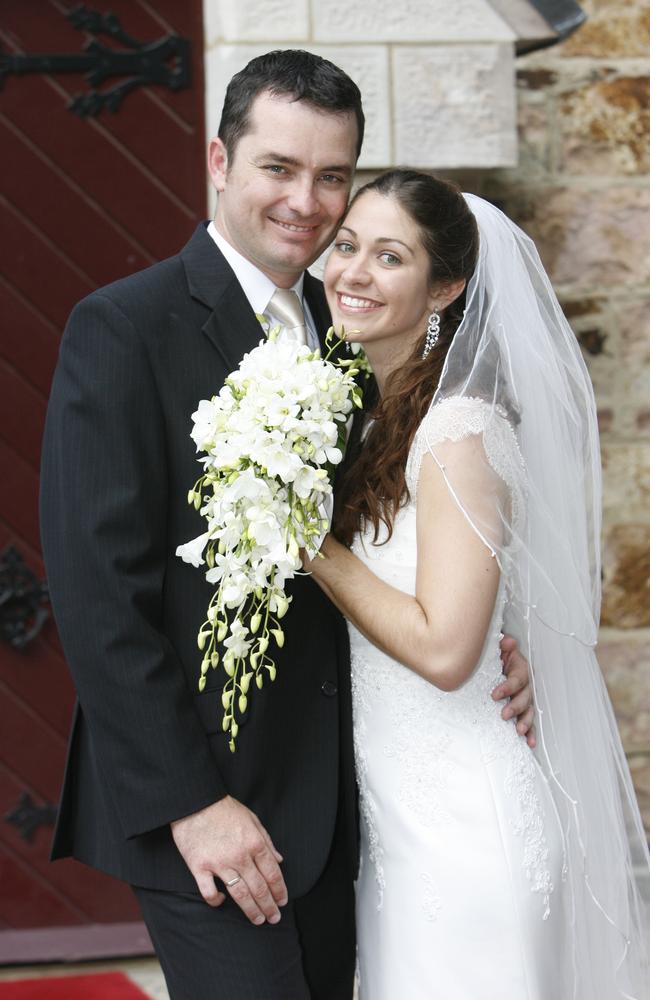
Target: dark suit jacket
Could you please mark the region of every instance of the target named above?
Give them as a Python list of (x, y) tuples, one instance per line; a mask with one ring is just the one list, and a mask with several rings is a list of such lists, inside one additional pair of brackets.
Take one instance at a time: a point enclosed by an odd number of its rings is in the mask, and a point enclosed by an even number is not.
[[(277, 680), (254, 694), (233, 755), (220, 728), (222, 671), (209, 671), (207, 690), (197, 693), (200, 659), (196, 638), (212, 591), (201, 573), (175, 556), (176, 546), (203, 531), (203, 521), (187, 503), (187, 492), (201, 472), (191, 437), (191, 415), (201, 398), (211, 397), (247, 351), (260, 341), (260, 328), (234, 274), (202, 225), (179, 255), (91, 294), (74, 309), (66, 329), (51, 394), (44, 442), (41, 496), (42, 539), (53, 608), (78, 695), (53, 857), (70, 855), (137, 885), (191, 891), (196, 884), (171, 840), (169, 823), (231, 793), (257, 814), (285, 859), (282, 869), (292, 898), (311, 889), (326, 863), (339, 803), (346, 830), (352, 878), (356, 856), (348, 641), (344, 620), (310, 579), (297, 578), (287, 619), (285, 647), (276, 651)], [(321, 332), (330, 323), (321, 284), (307, 273), (304, 293)]]

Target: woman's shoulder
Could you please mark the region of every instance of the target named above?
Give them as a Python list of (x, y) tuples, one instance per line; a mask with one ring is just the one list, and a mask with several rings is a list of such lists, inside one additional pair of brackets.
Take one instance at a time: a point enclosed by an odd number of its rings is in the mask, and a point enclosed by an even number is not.
[(430, 408), (420, 424), (416, 436), (425, 437), (429, 444), (445, 440), (458, 441), (468, 436), (484, 433), (489, 427), (494, 426), (503, 430), (505, 424), (512, 432), (512, 426), (505, 409), (499, 404), (495, 404), (477, 396), (454, 395), (436, 401)]
[[(511, 488), (521, 481), (523, 466), (513, 419), (502, 405), (493, 403), (481, 397), (458, 394), (436, 401), (430, 408), (421, 422), (415, 435), (407, 466), (407, 483), (412, 490), (418, 479), (423, 456), (428, 452), (438, 455), (439, 460), (444, 460), (447, 453), (447, 441), (453, 446), (462, 447), (468, 461), (476, 454), (484, 455), (492, 467)], [(475, 441), (480, 447), (480, 452), (476, 452)], [(431, 451), (437, 446), (443, 446), (436, 452)], [(461, 453), (456, 453), (457, 460), (461, 460)]]

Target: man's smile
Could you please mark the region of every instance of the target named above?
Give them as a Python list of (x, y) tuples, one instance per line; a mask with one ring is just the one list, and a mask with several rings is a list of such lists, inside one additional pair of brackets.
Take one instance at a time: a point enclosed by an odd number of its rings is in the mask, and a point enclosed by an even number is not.
[(269, 216), (268, 217), (271, 222), (279, 226), (283, 229), (289, 232), (300, 234), (310, 235), (316, 232), (320, 228), (319, 225), (300, 225), (288, 222)]

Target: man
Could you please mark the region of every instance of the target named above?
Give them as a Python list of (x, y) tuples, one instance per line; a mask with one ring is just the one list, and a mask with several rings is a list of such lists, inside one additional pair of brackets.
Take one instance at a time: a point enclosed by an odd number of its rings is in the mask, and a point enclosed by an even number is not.
[[(45, 438), (41, 506), (44, 549), (54, 610), (79, 696), (53, 856), (73, 855), (134, 885), (174, 1000), (237, 998), (350, 1000), (354, 962), (352, 882), (357, 861), (347, 635), (344, 622), (309, 578), (296, 580), (284, 648), (276, 654), (277, 680), (256, 696), (240, 729), (236, 754), (220, 730), (220, 670), (199, 696), (196, 637), (211, 592), (200, 573), (175, 558), (175, 546), (196, 534), (201, 524), (185, 497), (198, 474), (189, 421), (199, 399), (212, 396), (261, 334), (255, 314), (265, 311), (315, 344), (330, 323), (321, 287), (304, 269), (325, 249), (345, 208), (364, 131), (359, 89), (337, 67), (309, 53), (288, 50), (256, 58), (230, 82), (217, 139), (209, 144), (209, 168), (220, 198), (213, 225), (199, 229), (179, 255), (96, 292), (76, 307), (66, 329), (51, 397)], [(294, 319), (276, 305), (276, 288), (305, 307)], [(509, 694), (524, 685), (519, 664), (509, 679)], [(509, 710), (529, 709), (526, 688)]]

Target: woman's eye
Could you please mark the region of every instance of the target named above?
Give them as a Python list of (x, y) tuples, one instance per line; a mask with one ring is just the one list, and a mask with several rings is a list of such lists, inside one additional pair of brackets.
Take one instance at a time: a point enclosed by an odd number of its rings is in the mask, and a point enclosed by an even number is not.
[(274, 164), (270, 164), (265, 167), (265, 170), (273, 174), (279, 175), (285, 172), (286, 168), (280, 165)]
[(354, 247), (351, 243), (343, 241), (335, 242), (335, 247), (339, 252), (347, 254), (354, 252)]
[(387, 264), (391, 265), (400, 264), (401, 262), (400, 258), (396, 255), (390, 252), (386, 251), (380, 255), (380, 260)]

